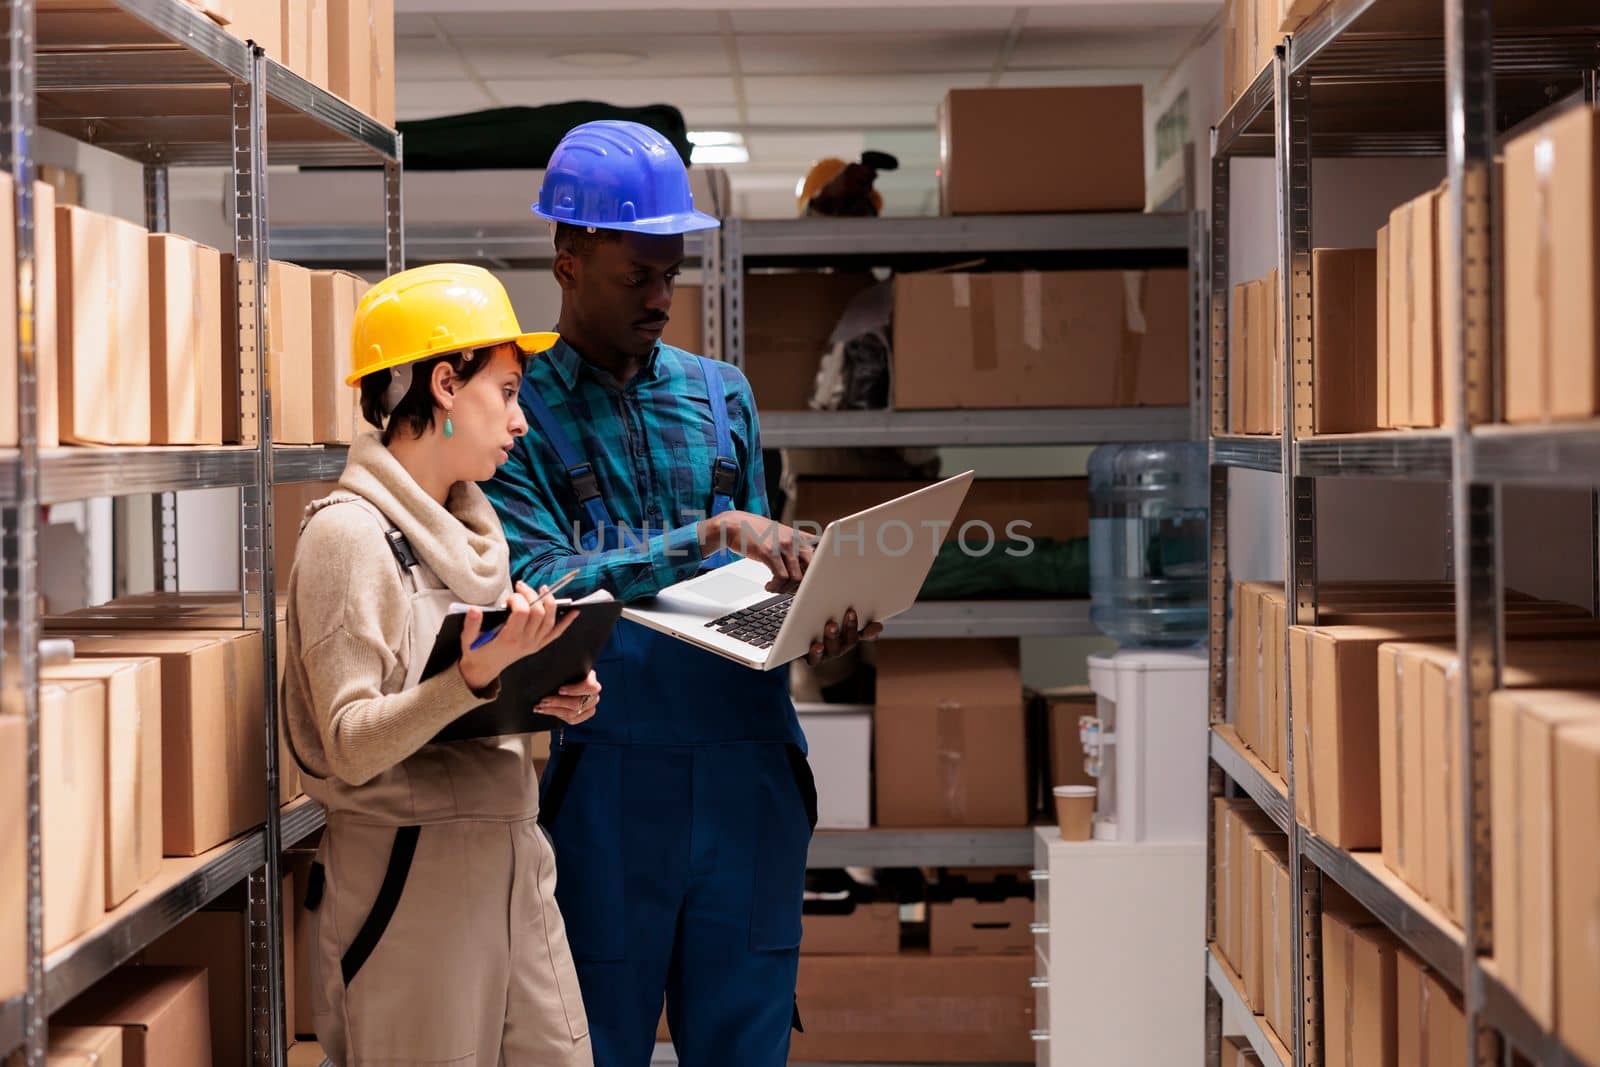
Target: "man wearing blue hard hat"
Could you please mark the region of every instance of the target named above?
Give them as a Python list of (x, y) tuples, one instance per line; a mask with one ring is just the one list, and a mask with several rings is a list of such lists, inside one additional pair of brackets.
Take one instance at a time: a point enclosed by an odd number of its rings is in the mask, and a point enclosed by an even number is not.
[[(555, 732), (543, 784), (542, 818), (554, 841), (560, 875), (558, 897), (578, 967), (597, 1067), (645, 1067), (650, 1061), (663, 1000), (680, 1061), (686, 1067), (779, 1067), (799, 1015), (794, 1003), (806, 854), (815, 820), (816, 796), (784, 671), (759, 672), (624, 620), (595, 665), (607, 697), (606, 715)], [(743, 554), (769, 566), (772, 592), (793, 591), (809, 563), (813, 540), (768, 518), (757, 416), (749, 384), (737, 369), (661, 343), (688, 233), (720, 225), (693, 208), (685, 165), (665, 137), (639, 124), (601, 120), (573, 129), (552, 156), (534, 213), (554, 224), (555, 276), (561, 287), (560, 343), (529, 365), (519, 393), (532, 429), (486, 489), (504, 522), (515, 578), (536, 585), (577, 569), (573, 595), (602, 590), (633, 601)], [(817, 637), (810, 656), (817, 663), (877, 634), (877, 623), (859, 631), (852, 611)]]

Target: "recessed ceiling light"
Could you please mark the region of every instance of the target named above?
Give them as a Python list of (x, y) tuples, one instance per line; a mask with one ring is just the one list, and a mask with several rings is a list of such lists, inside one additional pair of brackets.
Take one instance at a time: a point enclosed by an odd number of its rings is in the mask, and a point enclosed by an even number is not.
[(749, 159), (748, 149), (742, 145), (699, 145), (692, 148), (691, 163), (699, 165), (723, 165), (747, 163)]
[(735, 132), (710, 130), (706, 131), (691, 130), (686, 134), (690, 143), (697, 146), (717, 146), (744, 145), (744, 135)]
[(591, 49), (593, 50), (578, 50), (556, 53), (551, 58), (555, 61), (569, 65), (592, 68), (609, 68), (629, 66), (644, 61), (647, 57), (641, 53), (628, 51)]

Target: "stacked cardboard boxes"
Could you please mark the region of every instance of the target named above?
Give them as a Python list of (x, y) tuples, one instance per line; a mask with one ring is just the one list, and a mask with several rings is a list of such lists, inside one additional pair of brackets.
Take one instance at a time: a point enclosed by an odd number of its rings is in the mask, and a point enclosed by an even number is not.
[[(51, 1020), (52, 1035), (60, 1034), (62, 1027), (112, 1028), (120, 1034), (120, 1062), (131, 1067), (211, 1067), (212, 1044), (210, 1031), (209, 980), (206, 970), (190, 967), (123, 966), (56, 1013)], [(63, 1035), (62, 1039), (80, 1047), (91, 1035)], [(97, 1045), (110, 1052), (114, 1044)]]
[(1281, 297), (1278, 271), (1274, 271), (1265, 278), (1235, 286), (1231, 294), (1228, 362), (1229, 432), (1241, 434), (1272, 434), (1281, 432), (1283, 407)]
[(0, 713), (0, 824), (8, 829), (0, 835), (0, 1002), (23, 993), (27, 983), (27, 843), (25, 834), (15, 830), (27, 824), (27, 738), (24, 718), (20, 713)]
[(239, 38), (255, 41), (268, 55), (308, 81), (335, 94), (386, 126), (395, 125), (395, 65), (394, 0), (202, 0), (190, 0)]
[(1504, 172), (1505, 293), (1505, 419), (1510, 422), (1537, 422), (1589, 418), (1600, 413), (1600, 201), (1600, 114), (1577, 106), (1506, 144)]
[(1381, 923), (1342, 896), (1331, 893), (1325, 896), (1322, 920), (1325, 1061), (1330, 1064), (1369, 1067), (1397, 1067), (1397, 963), (1404, 950)]
[(1453, 417), (1444, 387), (1443, 358), (1447, 330), (1445, 288), (1451, 273), (1447, 257), (1451, 250), (1447, 183), (1395, 209), (1377, 240), (1386, 252), (1384, 266), (1373, 277), (1382, 276), (1384, 292), (1380, 299), (1384, 317), (1375, 325), (1374, 338), (1382, 331), (1379, 363), (1384, 372), (1377, 382), (1377, 419), (1379, 428), (1431, 428), (1452, 425)]
[(1217, 798), (1215, 804), (1216, 949), (1239, 976), (1246, 1003), (1284, 1038), (1291, 1032), (1293, 947), (1287, 859), (1287, 840), (1266, 815), (1245, 798)]

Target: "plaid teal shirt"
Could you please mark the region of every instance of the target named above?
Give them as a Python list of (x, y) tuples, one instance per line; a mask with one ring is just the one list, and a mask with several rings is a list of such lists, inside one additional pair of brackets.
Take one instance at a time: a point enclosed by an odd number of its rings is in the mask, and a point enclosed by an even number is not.
[[(646, 597), (695, 574), (701, 563), (696, 526), (711, 508), (715, 433), (706, 390), (691, 354), (661, 343), (626, 387), (562, 342), (529, 363), (526, 378), (540, 393), (574, 445), (595, 468), (602, 499), (614, 524), (631, 532), (621, 547), (586, 553), (578, 542), (588, 523), (561, 460), (529, 414), (529, 432), (484, 489), (501, 518), (509, 544), (512, 576), (536, 588), (575, 568), (581, 573), (563, 593), (578, 597), (602, 588), (624, 602)], [(733, 497), (733, 508), (765, 516), (768, 509), (755, 403), (745, 377), (730, 364), (720, 364), (739, 477)]]

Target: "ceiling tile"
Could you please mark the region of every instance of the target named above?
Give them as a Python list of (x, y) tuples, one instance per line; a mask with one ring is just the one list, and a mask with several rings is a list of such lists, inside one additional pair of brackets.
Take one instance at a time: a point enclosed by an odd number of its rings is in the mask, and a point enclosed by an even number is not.
[(720, 32), (719, 14), (714, 11), (652, 11), (637, 10), (628, 12), (602, 11), (471, 13), (434, 15), (444, 31), (455, 36), (483, 37), (614, 36), (633, 39), (670, 34), (715, 34)]
[(533, 106), (584, 99), (631, 107), (662, 103), (675, 105), (687, 113), (697, 104), (729, 106), (735, 103), (731, 80), (725, 77), (684, 78), (600, 79), (577, 81), (569, 79), (496, 79), (487, 81), (488, 88), (507, 105)]
[(936, 117), (934, 106), (915, 105), (887, 105), (868, 102), (851, 106), (840, 105), (774, 104), (750, 105), (748, 109), (750, 126), (793, 126), (830, 129), (868, 129), (878, 126), (886, 127), (909, 126), (933, 128)]
[(1194, 30), (1187, 28), (1152, 30), (1133, 32), (1098, 30), (1054, 30), (1029, 28), (1022, 33), (1009, 60), (1008, 69), (1030, 69), (1082, 67), (1097, 68), (1171, 65), (1193, 40)]
[(748, 74), (800, 74), (982, 71), (992, 69), (1005, 35), (1000, 32), (946, 33), (748, 35), (736, 38), (741, 69)]
[(849, 159), (857, 159), (866, 146), (861, 131), (841, 131), (834, 132), (775, 133), (767, 132), (747, 135), (746, 140), (753, 161), (766, 165), (789, 161), (805, 166), (818, 159), (833, 156)]
[(747, 75), (744, 80), (746, 96), (750, 102), (780, 104), (804, 99), (821, 104), (853, 104), (866, 101), (882, 104), (924, 104), (935, 107), (950, 89), (982, 86), (988, 83), (989, 71), (959, 73), (890, 75), (848, 74), (833, 75), (823, 78), (788, 75)]
[(1104, 0), (1098, 3), (1072, 3), (1053, 6), (1035, 5), (1028, 8), (1026, 25), (1030, 27), (1053, 28), (1120, 28), (1127, 29), (1169, 26), (1199, 27), (1207, 23), (1220, 10), (1221, 4), (1216, 0)]
[(402, 119), (418, 119), (478, 110), (492, 106), (492, 102), (471, 82), (463, 80), (450, 82), (401, 81), (397, 86), (397, 116)]
[(936, 7), (921, 5), (915, 7), (835, 9), (822, 13), (813, 8), (746, 11), (736, 10), (730, 12), (734, 32), (742, 34), (815, 33), (823, 22), (827, 31), (837, 33), (894, 33), (940, 31), (1005, 31), (1014, 17), (1015, 7), (1007, 3), (992, 6)]
[(468, 78), (467, 71), (454, 49), (434, 38), (399, 38), (396, 42), (396, 69), (399, 82), (413, 81), (434, 82)]
[(1114, 68), (1093, 70), (1045, 70), (1007, 71), (1000, 76), (999, 86), (1005, 88), (1044, 88), (1062, 86), (1087, 86), (1137, 84), (1153, 87), (1165, 75), (1165, 68)]
[[(460, 37), (455, 39), (470, 64), (485, 78), (543, 78), (566, 77), (576, 79), (651, 78), (728, 73), (732, 69), (724, 42), (719, 36), (667, 36), (636, 39), (593, 37), (545, 36), (536, 40), (494, 39)], [(569, 52), (634, 52), (644, 57), (639, 61), (612, 67), (593, 67), (564, 61), (558, 57)]]

